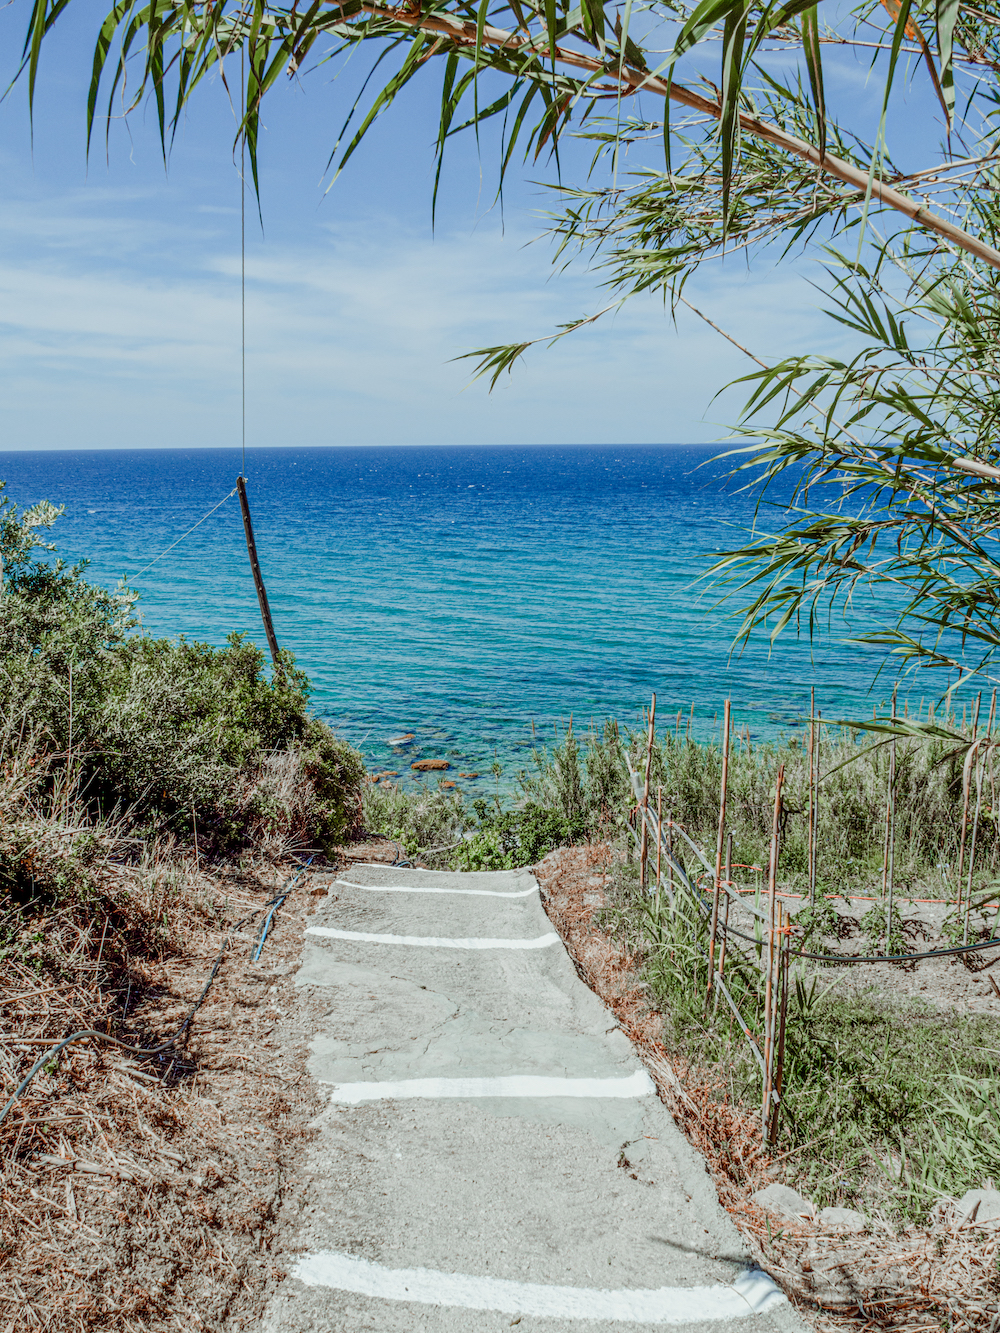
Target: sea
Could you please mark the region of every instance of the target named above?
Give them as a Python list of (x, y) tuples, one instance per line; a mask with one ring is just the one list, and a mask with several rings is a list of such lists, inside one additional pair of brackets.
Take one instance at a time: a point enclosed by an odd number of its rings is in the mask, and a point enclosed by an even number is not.
[[(823, 623), (816, 642), (789, 630), (772, 647), (766, 635), (735, 645), (741, 603), (707, 576), (712, 560), (780, 522), (780, 489), (760, 508), (718, 446), (565, 446), (265, 448), (246, 451), (245, 472), (258, 553), (279, 645), (292, 651), (311, 681), (313, 709), (362, 752), (372, 772), (396, 772), (403, 784), (421, 780), (410, 764), (435, 757), (450, 763), (449, 778), (471, 794), (509, 784), (572, 727), (578, 737), (614, 718), (624, 727), (639, 727), (655, 693), (657, 723), (705, 741), (717, 736), (725, 698), (731, 699), (734, 726), (757, 741), (796, 731), (809, 715), (811, 690), (825, 719), (865, 717), (888, 701), (894, 681), (877, 651), (849, 640), (888, 611), (864, 595)], [(0, 472), (9, 497), (24, 507), (44, 498), (66, 508), (52, 532), (64, 560), (89, 560), (88, 578), (111, 587), (123, 579), (142, 593), (138, 605), (145, 633), (222, 645), (231, 631), (244, 632), (266, 649), (235, 484), (243, 463), (239, 449), (0, 452)], [(919, 692), (932, 698), (946, 683), (927, 676)]]

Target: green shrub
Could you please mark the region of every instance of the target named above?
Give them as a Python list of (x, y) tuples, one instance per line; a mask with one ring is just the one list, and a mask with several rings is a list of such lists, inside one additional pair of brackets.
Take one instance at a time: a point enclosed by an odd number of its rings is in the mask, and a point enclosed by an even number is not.
[(252, 839), (329, 848), (345, 839), (360, 819), (360, 794), (364, 771), (362, 759), (308, 711), (309, 682), (284, 652), (267, 678), (262, 652), (242, 635), (230, 635), (225, 649), (184, 641), (154, 640), (135, 632), (134, 593), (123, 587), (112, 593), (86, 583), (84, 563), (71, 568), (49, 558), (54, 550), (36, 531), (51, 526), (61, 511), (44, 503), (22, 514), (3, 494), (0, 482), (0, 541), (4, 578), (0, 639), (0, 754), (15, 742), (45, 756), (37, 782), (49, 791), (76, 789), (96, 817), (125, 815), (144, 829), (197, 835), (205, 850), (223, 849)]

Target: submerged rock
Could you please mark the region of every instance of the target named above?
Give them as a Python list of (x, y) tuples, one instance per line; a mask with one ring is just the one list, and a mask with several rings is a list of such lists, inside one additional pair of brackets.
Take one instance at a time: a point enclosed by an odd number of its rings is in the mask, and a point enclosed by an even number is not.
[(446, 770), (450, 768), (450, 764), (447, 760), (439, 759), (426, 759), (419, 760), (411, 764), (411, 769), (418, 771), (429, 771)]
[(766, 1211), (787, 1218), (812, 1220), (816, 1214), (812, 1203), (789, 1186), (775, 1183), (752, 1194), (751, 1200)]

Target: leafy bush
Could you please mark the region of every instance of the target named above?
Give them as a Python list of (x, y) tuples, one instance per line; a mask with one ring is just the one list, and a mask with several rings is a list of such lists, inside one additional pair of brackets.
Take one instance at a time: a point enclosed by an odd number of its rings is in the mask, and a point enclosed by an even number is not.
[(76, 787), (96, 817), (125, 812), (143, 828), (197, 834), (205, 849), (219, 849), (262, 838), (328, 847), (344, 840), (359, 819), (363, 760), (308, 711), (309, 685), (290, 654), (282, 653), (268, 680), (262, 652), (242, 635), (232, 634), (225, 649), (180, 641), (154, 640), (135, 632), (134, 593), (123, 586), (113, 593), (85, 582), (85, 563), (71, 567), (49, 558), (54, 548), (39, 536), (62, 512), (44, 503), (22, 514), (4, 495), (0, 500), (0, 549), (4, 570), (3, 615), (0, 620), (2, 736), (47, 757), (37, 780), (50, 789)]
[(383, 782), (379, 784), (369, 783), (365, 786), (362, 801), (365, 831), (390, 838), (399, 843), (409, 858), (433, 848), (444, 848), (460, 840), (473, 821), (467, 812), (461, 793), (426, 787), (419, 783), (413, 791), (405, 791), (397, 785)]
[(569, 843), (585, 840), (589, 828), (582, 814), (570, 819), (561, 811), (544, 808), (532, 802), (519, 809), (490, 814), (485, 801), (477, 801), (475, 805), (481, 821), (475, 837), (455, 852), (452, 861), (453, 868), (461, 870), (501, 870), (534, 864), (553, 848)]

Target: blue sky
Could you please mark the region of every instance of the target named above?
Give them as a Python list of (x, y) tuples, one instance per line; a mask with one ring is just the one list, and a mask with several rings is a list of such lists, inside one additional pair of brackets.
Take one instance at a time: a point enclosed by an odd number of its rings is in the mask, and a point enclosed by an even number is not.
[[(718, 387), (748, 368), (742, 356), (690, 314), (675, 327), (655, 298), (636, 300), (615, 318), (533, 355), (491, 395), (456, 358), (477, 347), (538, 335), (603, 305), (596, 279), (582, 267), (557, 274), (538, 214), (549, 204), (536, 166), (509, 179), (503, 212), (493, 206), (494, 165), (487, 142), (480, 159), (469, 135), (451, 152), (434, 232), (430, 212), (438, 82), (434, 72), (389, 113), (328, 193), (321, 179), (354, 73), (334, 81), (330, 67), (277, 94), (266, 108), (261, 150), (264, 234), (249, 214), (247, 261), (248, 445), (703, 442), (722, 438), (739, 400), (711, 401)], [(114, 125), (108, 157), (99, 141), (87, 166), (84, 143), (84, 107), (94, 34), (106, 6), (81, 0), (71, 6), (43, 60), (32, 151), (24, 88), (16, 88), (0, 107), (0, 160), (5, 186), (0, 204), (0, 449), (237, 445), (240, 433), (239, 181), (232, 155), (234, 121), (218, 80), (194, 97), (165, 174), (151, 111)], [(804, 349), (844, 349), (844, 335), (819, 313), (815, 266), (803, 261), (753, 272), (737, 260), (699, 273), (686, 294), (714, 319), (766, 358)], [(19, 50), (29, 7), (19, 0), (0, 12), (4, 52)], [(841, 95), (873, 100), (862, 69), (846, 65), (835, 75)]]

